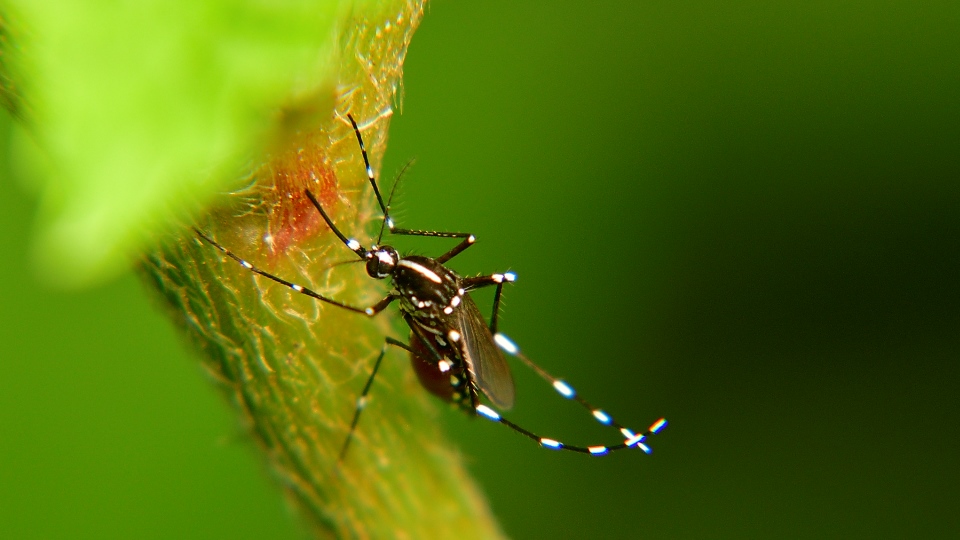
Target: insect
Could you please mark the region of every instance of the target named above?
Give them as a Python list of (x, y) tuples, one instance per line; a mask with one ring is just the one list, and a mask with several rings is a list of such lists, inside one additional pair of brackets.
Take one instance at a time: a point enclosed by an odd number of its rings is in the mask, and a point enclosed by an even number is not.
[[(347, 115), (359, 144), (367, 174), (383, 216), (376, 242), (369, 249), (342, 233), (309, 189), (303, 192), (339, 240), (365, 264), (366, 272), (372, 279), (390, 279), (394, 288), (382, 300), (367, 308), (351, 306), (261, 270), (228, 250), (197, 229), (197, 235), (248, 270), (319, 301), (373, 318), (396, 300), (401, 315), (410, 329), (409, 345), (388, 336), (356, 403), (356, 407), (340, 456), (341, 461), (346, 454), (378, 370), (389, 346), (406, 350), (420, 382), (427, 390), (472, 415), (478, 415), (503, 425), (549, 449), (571, 451), (599, 456), (635, 447), (649, 454), (651, 450), (644, 442), (647, 437), (662, 430), (668, 423), (660, 418), (644, 432), (637, 433), (616, 422), (609, 414), (585, 401), (566, 382), (551, 375), (521, 353), (516, 344), (497, 330), (500, 302), (504, 285), (515, 281), (516, 275), (510, 272), (464, 278), (444, 265), (476, 242), (474, 234), (397, 228), (389, 214), (396, 183), (385, 205), (370, 163), (359, 127), (351, 115)], [(538, 435), (504, 418), (494, 407), (503, 410), (512, 408), (515, 396), (514, 381), (501, 350), (517, 358), (550, 384), (562, 397), (576, 401), (601, 424), (617, 429), (623, 438), (621, 443), (611, 445), (576, 446)], [(461, 239), (457, 245), (438, 257), (399, 254), (392, 246), (380, 244), (385, 231), (398, 235)], [(493, 312), (488, 326), (469, 293), (484, 287), (494, 287)], [(483, 396), (493, 407), (483, 403)]]

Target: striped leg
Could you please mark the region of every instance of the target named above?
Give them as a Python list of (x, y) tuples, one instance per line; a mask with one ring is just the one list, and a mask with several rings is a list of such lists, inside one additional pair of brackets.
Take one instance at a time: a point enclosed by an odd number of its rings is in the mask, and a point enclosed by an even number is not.
[(615, 421), (610, 415), (601, 409), (595, 407), (581, 397), (565, 382), (551, 375), (520, 352), (518, 347), (506, 336), (497, 332), (499, 309), (503, 284), (516, 281), (516, 274), (508, 272), (503, 274), (495, 274), (464, 279), (464, 289), (472, 290), (496, 284), (493, 312), (490, 325), (490, 329), (498, 346), (506, 352), (518, 358), (545, 380), (549, 382), (560, 395), (568, 399), (572, 399), (591, 412), (592, 416), (603, 425), (611, 426), (619, 430), (624, 439), (622, 443), (611, 446), (593, 446), (583, 447), (565, 444), (556, 440), (539, 436), (508, 420), (487, 405), (479, 404), (476, 408), (477, 413), (491, 420), (503, 424), (521, 434), (536, 441), (546, 448), (572, 451), (594, 455), (602, 455), (615, 451), (636, 446), (648, 454), (652, 451), (644, 442), (647, 436), (657, 433), (667, 426), (667, 421), (661, 418), (652, 424), (645, 432), (638, 434)]
[(566, 382), (553, 376), (521, 353), (518, 346), (503, 334), (497, 331), (500, 305), (503, 283), (516, 281), (516, 274), (507, 273), (466, 279), (465, 284), (468, 290), (496, 284), (493, 313), (490, 325), (490, 329), (496, 343), (502, 350), (519, 359), (550, 384), (564, 398), (574, 400), (589, 412), (600, 423), (618, 429), (624, 438), (624, 442), (614, 446), (595, 446), (585, 447), (569, 446), (552, 439), (540, 437), (507, 420), (494, 410), (484, 405), (477, 406), (478, 413), (490, 419), (504, 424), (518, 432), (539, 442), (542, 446), (553, 449), (563, 449), (596, 455), (601, 455), (624, 448), (635, 446), (649, 454), (652, 450), (644, 443), (645, 437), (657, 433), (667, 426), (667, 421), (662, 418), (653, 423), (645, 432), (639, 434), (615, 421), (608, 413), (594, 406), (578, 395)]
[(413, 236), (418, 236), (442, 238), (462, 238), (463, 240), (453, 248), (446, 253), (434, 259), (442, 264), (448, 261), (471, 246), (476, 242), (476, 237), (470, 233), (430, 231), (393, 228), (392, 220), (388, 222), (391, 234)]
[(361, 414), (367, 403), (370, 389), (389, 345), (392, 345), (403, 349), (409, 352), (413, 352), (409, 346), (390, 337), (386, 337), (384, 345), (374, 364), (372, 371), (361, 393), (356, 402), (356, 406), (346, 439), (342, 447), (337, 461), (342, 463), (351, 442)]
[[(385, 204), (379, 188), (368, 156), (360, 129), (354, 118), (348, 114), (347, 118), (352, 126), (360, 148), (368, 179), (374, 191), (378, 203), (384, 216), (378, 236), (377, 243), (379, 244), (382, 238), (385, 226), (392, 234), (401, 235), (434, 237), (445, 238), (462, 238), (461, 242), (448, 252), (435, 259), (443, 264), (475, 243), (476, 237), (469, 233), (432, 231), (396, 228), (394, 223), (389, 214), (390, 207), (400, 179), (411, 163), (409, 161), (402, 169), (390, 193), (389, 198)], [(319, 208), (320, 204), (314, 203)]]
[(540, 442), (543, 446), (554, 449), (565, 449), (597, 455), (601, 455), (612, 451), (635, 446), (647, 453), (652, 451), (644, 442), (646, 437), (660, 432), (667, 424), (666, 420), (662, 418), (653, 423), (645, 432), (639, 434), (615, 421), (608, 413), (594, 406), (581, 397), (566, 382), (551, 375), (520, 352), (519, 347), (502, 333), (495, 333), (494, 340), (502, 350), (519, 359), (538, 374), (542, 378), (551, 384), (556, 391), (564, 398), (574, 400), (589, 412), (601, 424), (618, 429), (624, 438), (624, 442), (618, 445), (608, 447), (604, 446), (578, 447), (565, 445), (554, 440), (539, 437), (504, 419), (498, 414), (491, 410), (481, 411), (478, 407), (478, 412), (491, 419), (505, 424), (517, 431)]
[[(392, 219), (389, 215), (390, 206), (395, 192), (400, 179), (411, 163), (410, 161), (404, 166), (395, 182), (388, 199), (385, 205), (371, 165), (368, 156), (360, 129), (354, 118), (348, 113), (347, 117), (352, 126), (360, 148), (369, 182), (372, 186), (377, 200), (384, 216), (378, 236), (377, 243), (379, 244), (382, 238), (385, 226), (392, 234), (401, 235), (434, 237), (445, 238), (462, 238), (461, 242), (448, 252), (436, 258), (437, 262), (443, 264), (475, 243), (476, 239), (474, 235), (469, 233), (432, 231), (396, 228)], [(319, 208), (319, 204), (314, 203)]]
[(353, 117), (348, 114), (347, 116), (352, 126), (360, 148), (369, 182), (372, 186), (378, 203), (386, 219), (387, 211), (387, 206), (385, 205), (376, 181), (374, 173), (369, 161), (368, 156), (359, 127)]
[(296, 292), (300, 293), (315, 299), (353, 312), (364, 314), (371, 317), (379, 313), (398, 297), (394, 295), (389, 295), (371, 307), (361, 308), (348, 305), (324, 296), (300, 285), (285, 280), (262, 270), (236, 255), (197, 229), (193, 229), (200, 238), (216, 248), (227, 256), (235, 261), (244, 268), (289, 288)]
[(565, 444), (556, 440), (539, 436), (508, 420), (488, 406), (481, 404), (476, 407), (477, 413), (493, 421), (503, 424), (517, 432), (537, 442), (546, 449), (563, 450), (589, 454), (597, 456), (608, 454), (612, 452), (635, 446), (647, 453), (652, 451), (643, 442), (648, 435), (655, 434), (664, 428), (667, 423), (665, 419), (660, 419), (650, 426), (647, 431), (642, 434), (634, 434), (625, 428), (622, 430), (626, 436), (628, 432), (630, 436), (624, 442), (610, 446), (600, 445), (583, 447)]

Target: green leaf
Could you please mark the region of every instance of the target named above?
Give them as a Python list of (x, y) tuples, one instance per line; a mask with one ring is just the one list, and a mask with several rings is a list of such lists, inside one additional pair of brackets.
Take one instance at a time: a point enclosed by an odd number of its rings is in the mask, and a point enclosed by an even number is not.
[(160, 231), (169, 230), (204, 206), (213, 195), (246, 175), (249, 164), (284, 138), (284, 129), (329, 116), (336, 89), (339, 50), (336, 43), (355, 10), (352, 1), (314, 1), (262, 2), (141, 0), (136, 2), (13, 0), (3, 7), (4, 13), (16, 13), (18, 43), (4, 52), (14, 52), (20, 80), (21, 96), (24, 129), (19, 147), (36, 149), (21, 152), (43, 198), (36, 249), (44, 276), (61, 285), (80, 286), (107, 278), (129, 266), (130, 260)]

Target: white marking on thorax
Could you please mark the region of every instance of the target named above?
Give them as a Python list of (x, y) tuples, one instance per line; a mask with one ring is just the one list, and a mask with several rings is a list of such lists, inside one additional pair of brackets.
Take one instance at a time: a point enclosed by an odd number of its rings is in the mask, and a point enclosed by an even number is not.
[(453, 297), (450, 302), (450, 305), (444, 308), (443, 311), (446, 314), (452, 314), (454, 309), (461, 304), (461, 299), (459, 295)]
[(404, 266), (413, 270), (430, 280), (438, 284), (442, 282), (441, 278), (437, 274), (425, 267), (415, 262), (404, 259), (401, 259), (397, 264), (401, 266)]

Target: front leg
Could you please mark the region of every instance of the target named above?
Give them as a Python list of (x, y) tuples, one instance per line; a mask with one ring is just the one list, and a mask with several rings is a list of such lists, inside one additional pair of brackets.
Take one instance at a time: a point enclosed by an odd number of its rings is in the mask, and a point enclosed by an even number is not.
[(403, 229), (393, 227), (392, 220), (387, 219), (387, 224), (391, 233), (398, 235), (419, 236), (443, 238), (462, 238), (463, 240), (456, 246), (446, 253), (434, 259), (442, 265), (472, 245), (476, 242), (476, 238), (473, 234), (469, 233), (434, 231)]

